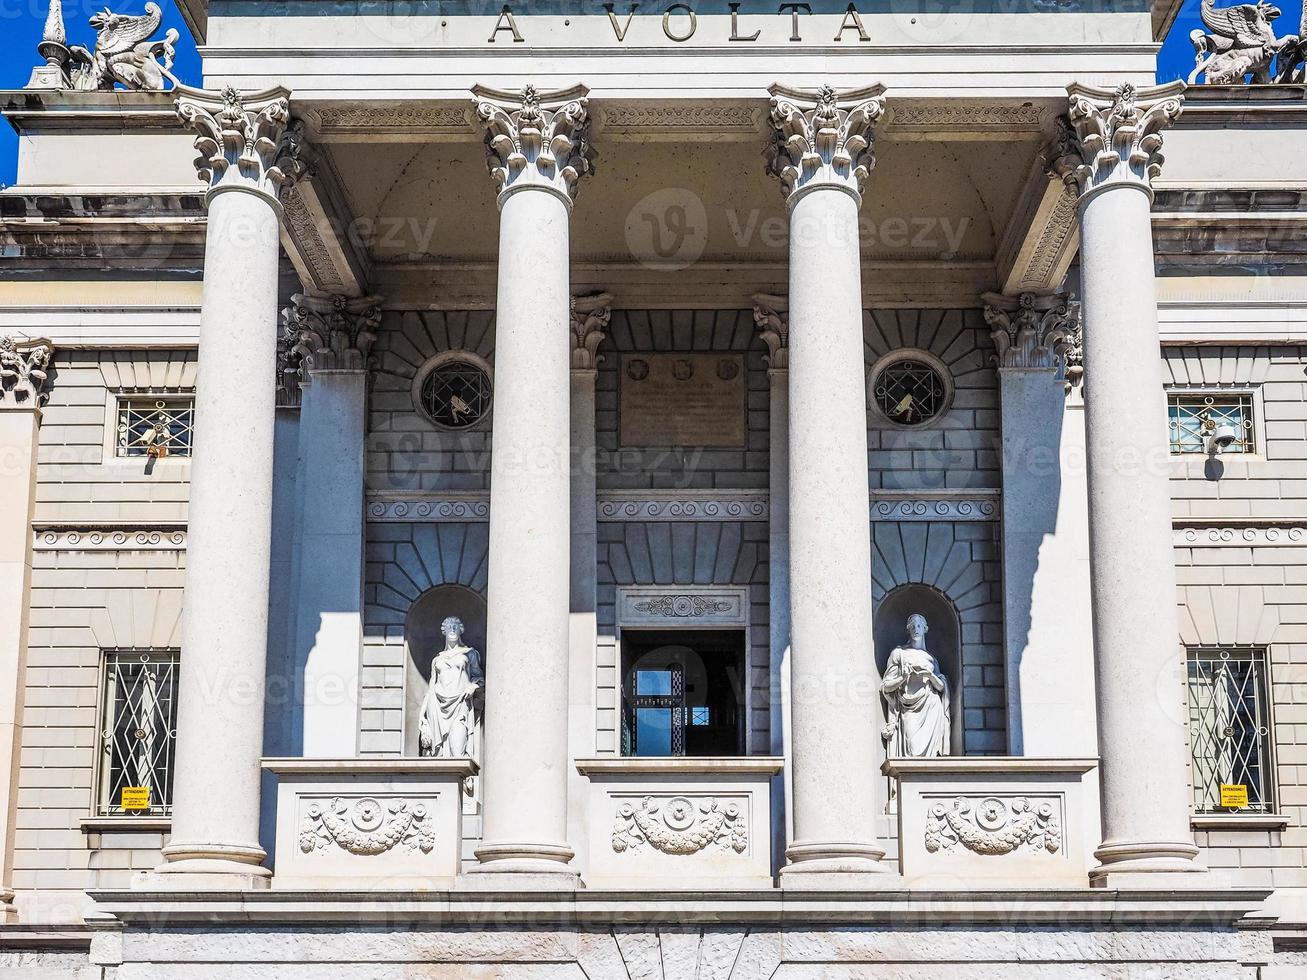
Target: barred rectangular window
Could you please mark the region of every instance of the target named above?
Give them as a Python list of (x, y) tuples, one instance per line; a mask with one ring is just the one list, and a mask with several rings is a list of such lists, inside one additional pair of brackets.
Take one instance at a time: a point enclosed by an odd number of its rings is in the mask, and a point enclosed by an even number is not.
[(194, 410), (194, 397), (170, 395), (166, 397), (140, 396), (121, 397), (118, 402), (116, 455), (120, 457), (189, 457), (192, 453)]
[(106, 650), (104, 657), (104, 677), (100, 729), (100, 779), (97, 813), (102, 816), (165, 816), (171, 813), (176, 737), (178, 652), (174, 650), (131, 650)]
[(1219, 433), (1230, 437), (1230, 441), (1218, 449), (1222, 453), (1255, 453), (1253, 398), (1250, 393), (1204, 393), (1172, 391), (1168, 396), (1170, 450), (1172, 454), (1206, 454), (1210, 453), (1209, 439)]
[(1275, 813), (1271, 725), (1267, 692), (1267, 650), (1259, 647), (1191, 647), (1187, 650), (1189, 727), (1195, 809), (1197, 813), (1251, 812)]

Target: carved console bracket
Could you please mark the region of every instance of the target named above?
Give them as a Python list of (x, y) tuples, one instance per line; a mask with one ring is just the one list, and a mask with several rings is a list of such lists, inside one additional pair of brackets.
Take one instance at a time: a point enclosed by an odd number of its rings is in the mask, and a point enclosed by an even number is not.
[(763, 293), (754, 293), (753, 298), (753, 312), (755, 325), (759, 336), (768, 347), (767, 364), (771, 371), (784, 371), (788, 369), (788, 296)]

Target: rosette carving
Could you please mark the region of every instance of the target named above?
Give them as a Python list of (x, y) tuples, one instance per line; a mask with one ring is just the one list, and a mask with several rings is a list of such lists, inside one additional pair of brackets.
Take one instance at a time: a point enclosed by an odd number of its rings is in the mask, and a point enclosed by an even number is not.
[(937, 802), (928, 811), (924, 835), (925, 849), (932, 853), (951, 850), (959, 846), (978, 854), (1005, 855), (1024, 847), (1029, 850), (1056, 853), (1062, 848), (1062, 830), (1053, 804), (1049, 802), (1033, 802), (1024, 796), (1006, 800), (991, 796), (975, 802), (959, 795), (951, 803)]
[(393, 800), (383, 804), (375, 798), (367, 797), (349, 801), (335, 797), (327, 807), (314, 802), (307, 808), (301, 827), (298, 840), (301, 851), (306, 854), (329, 849), (333, 845), (356, 855), (366, 856), (382, 854), (397, 846), (402, 846), (411, 851), (431, 852), (435, 844), (434, 832), (431, 828), (426, 807), (420, 803), (412, 804), (403, 800)]
[(580, 179), (593, 172), (586, 90), (583, 86), (557, 92), (541, 93), (529, 84), (518, 95), (479, 87), (473, 89), (476, 121), (486, 130), (487, 163), (490, 173), (499, 188), (501, 203), (506, 195), (525, 188), (539, 188), (558, 194), (570, 205), (575, 199)]
[(1184, 84), (1177, 82), (1168, 85), (1141, 89), (1127, 83), (1110, 90), (1074, 84), (1068, 86), (1069, 108), (1049, 156), (1049, 169), (1084, 194), (1109, 186), (1122, 185), (1137, 186), (1151, 194), (1151, 181), (1160, 174), (1163, 162), (1161, 132), (1173, 124), (1182, 111)]
[(748, 847), (748, 832), (739, 804), (711, 798), (693, 800), (684, 796), (661, 800), (646, 795), (639, 805), (624, 803), (617, 809), (612, 836), (612, 848), (617, 853), (637, 850), (646, 845), (662, 853), (672, 855), (691, 855), (715, 845), (721, 849), (742, 854)]
[(772, 130), (772, 140), (767, 152), (767, 171), (780, 179), (784, 196), (792, 202), (797, 195), (816, 187), (830, 187), (846, 191), (860, 200), (864, 183), (875, 163), (873, 149), (875, 124), (886, 112), (882, 86), (877, 86), (840, 94), (827, 84), (815, 93), (772, 86), (769, 119)]
[(275, 201), (284, 185), (304, 175), (305, 165), (300, 159), (303, 143), (303, 124), (291, 120), (288, 91), (280, 88), (245, 95), (229, 85), (219, 93), (179, 86), (176, 107), (180, 120), (198, 133), (194, 145), (199, 154), (194, 163), (200, 178), (208, 183), (210, 195), (221, 190), (236, 189), (255, 191)]

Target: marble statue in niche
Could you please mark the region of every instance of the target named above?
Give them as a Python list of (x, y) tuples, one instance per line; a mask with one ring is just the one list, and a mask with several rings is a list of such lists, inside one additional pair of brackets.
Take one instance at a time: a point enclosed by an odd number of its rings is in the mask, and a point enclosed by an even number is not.
[(926, 648), (926, 637), (929, 627), (924, 616), (914, 613), (907, 620), (907, 644), (896, 648), (890, 653), (882, 681), (881, 692), (887, 703), (887, 724), (881, 736), (887, 741), (887, 756), (891, 758), (915, 757), (919, 759), (949, 755), (951, 725), (949, 684), (936, 659)]
[(419, 755), (426, 757), (479, 757), (479, 738), (484, 700), (484, 676), (479, 652), (463, 643), (464, 623), (456, 617), (448, 617), (442, 621), (441, 629), (446, 646), (433, 657), (428, 691), (423, 701), (419, 721)]

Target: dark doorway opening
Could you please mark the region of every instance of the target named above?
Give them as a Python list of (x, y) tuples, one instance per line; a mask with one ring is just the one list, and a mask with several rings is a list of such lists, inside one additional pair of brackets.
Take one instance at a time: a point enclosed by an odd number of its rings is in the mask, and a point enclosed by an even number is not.
[(744, 733), (745, 634), (743, 630), (622, 630), (623, 725), (622, 753), (629, 756), (737, 756), (745, 754)]

